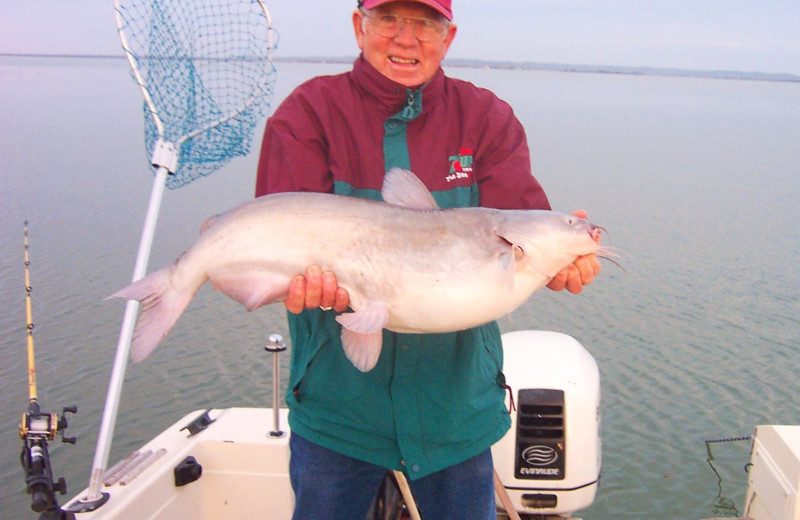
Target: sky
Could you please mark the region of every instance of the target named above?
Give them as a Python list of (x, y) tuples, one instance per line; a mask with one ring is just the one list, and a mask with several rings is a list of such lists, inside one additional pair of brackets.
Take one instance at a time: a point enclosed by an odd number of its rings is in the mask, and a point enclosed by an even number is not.
[[(453, 0), (454, 19), (460, 29), (447, 57), (505, 61), (525, 61), (587, 65), (638, 66), (690, 69), (800, 74), (800, 0)], [(112, 0), (4, 0), (0, 9), (0, 53), (117, 54), (121, 52), (116, 33)], [(266, 2), (281, 37), (277, 56), (355, 56), (357, 51), (349, 19), (356, 0), (273, 0)]]

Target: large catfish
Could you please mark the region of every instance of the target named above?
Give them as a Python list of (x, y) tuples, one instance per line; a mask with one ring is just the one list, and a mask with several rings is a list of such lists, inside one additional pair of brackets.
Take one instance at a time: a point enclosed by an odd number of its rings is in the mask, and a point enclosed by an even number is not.
[(351, 311), (335, 317), (342, 326), (342, 342), (347, 356), (360, 371), (370, 371), (377, 362), (381, 348), (382, 329), (405, 333), (440, 333), (466, 329), (490, 322), (512, 311), (579, 256), (598, 251), (600, 228), (580, 218), (543, 210), (501, 210), (486, 208), (439, 209), (430, 192), (412, 172), (395, 168), (386, 174), (382, 191), (384, 202), (320, 193), (285, 193), (262, 196), (207, 221), (194, 245), (171, 264), (122, 289), (111, 296), (141, 301), (143, 309), (134, 333), (131, 356), (135, 362), (144, 359), (168, 333), (205, 281), (251, 310), (286, 298), (291, 278), (315, 263), (336, 274), (339, 285), (349, 291)]

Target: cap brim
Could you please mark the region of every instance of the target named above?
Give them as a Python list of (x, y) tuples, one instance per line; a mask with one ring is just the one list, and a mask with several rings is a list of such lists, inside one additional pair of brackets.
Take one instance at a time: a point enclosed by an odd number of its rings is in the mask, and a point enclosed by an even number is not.
[[(409, 0), (418, 3), (423, 4), (430, 7), (444, 16), (449, 20), (452, 21), (453, 17), (451, 10), (445, 7), (435, 0)], [(400, 1), (398, 0), (365, 0), (362, 6), (366, 9), (371, 9), (385, 4)]]

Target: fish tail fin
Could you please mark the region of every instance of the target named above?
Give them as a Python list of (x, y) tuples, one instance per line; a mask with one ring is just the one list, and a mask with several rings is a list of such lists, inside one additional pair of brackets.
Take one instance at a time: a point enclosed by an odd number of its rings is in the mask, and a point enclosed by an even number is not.
[(146, 358), (156, 347), (173, 327), (193, 297), (194, 292), (182, 293), (176, 290), (170, 280), (174, 266), (168, 266), (131, 284), (107, 298), (120, 298), (140, 301), (142, 308), (133, 336), (131, 355), (133, 362), (139, 362)]

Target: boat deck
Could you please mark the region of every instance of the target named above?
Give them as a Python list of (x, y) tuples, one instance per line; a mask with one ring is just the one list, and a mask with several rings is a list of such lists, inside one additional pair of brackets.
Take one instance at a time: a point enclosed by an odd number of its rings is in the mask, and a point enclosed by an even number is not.
[[(206, 429), (190, 436), (184, 427), (202, 414), (202, 409), (189, 413), (133, 454), (107, 470), (103, 492), (110, 495), (108, 502), (93, 512), (78, 514), (79, 520), (165, 520), (179, 518), (208, 519), (237, 519), (246, 518), (289, 519), (292, 513), (293, 495), (288, 476), (289, 459), (288, 432), (278, 438), (269, 434), (273, 414), (272, 409), (233, 408), (208, 411), (213, 423)], [(188, 457), (194, 457), (202, 469), (199, 479), (179, 487), (175, 486), (175, 468)], [(64, 507), (73, 509), (88, 492), (86, 488)], [(286, 424), (286, 410), (280, 410), (281, 424)], [(254, 424), (263, 424), (263, 428), (253, 428)]]

